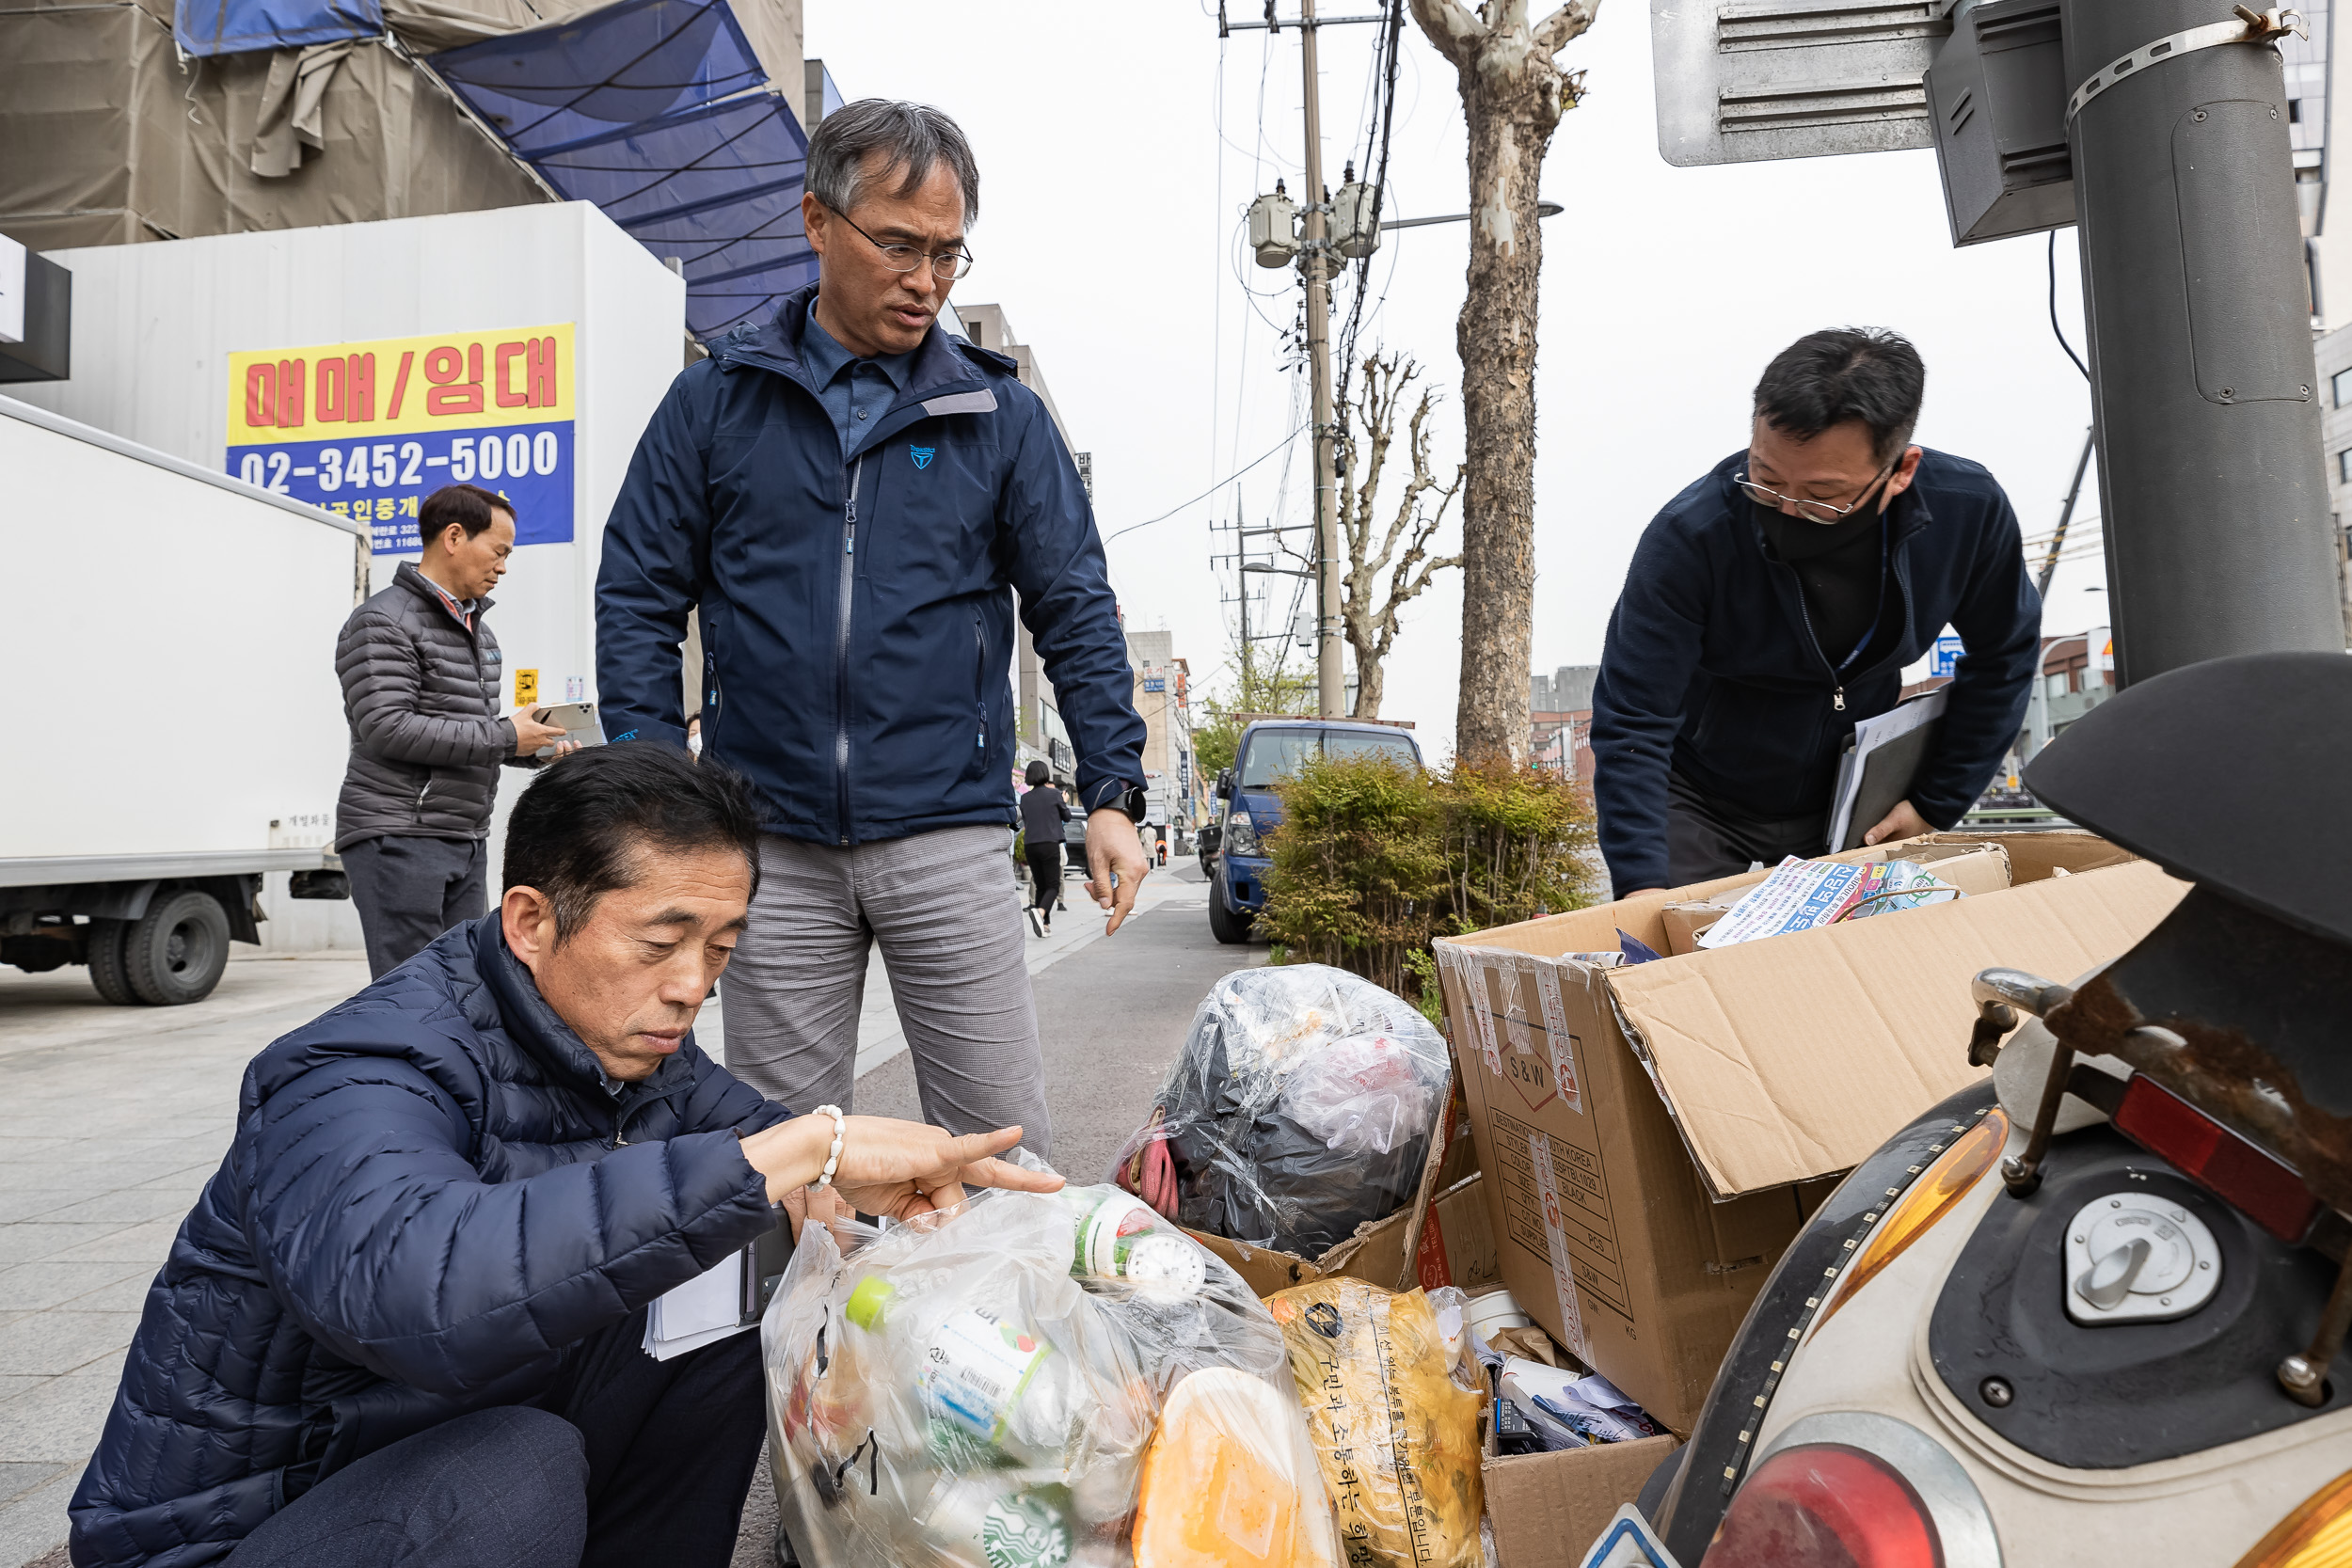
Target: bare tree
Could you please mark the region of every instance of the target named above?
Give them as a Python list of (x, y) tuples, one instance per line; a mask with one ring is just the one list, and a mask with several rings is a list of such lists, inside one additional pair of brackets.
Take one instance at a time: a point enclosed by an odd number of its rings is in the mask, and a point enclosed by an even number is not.
[(1538, 274), (1541, 252), (1536, 206), (1542, 164), (1560, 116), (1577, 102), (1581, 75), (1563, 72), (1552, 56), (1592, 24), (1600, 0), (1573, 0), (1533, 24), (1527, 0), (1409, 0), (1416, 21), (1436, 48), (1454, 65), (1468, 126), (1470, 238), (1467, 297), (1456, 326), (1469, 458), (1464, 494), (1463, 645), (1456, 724), (1456, 752), (1466, 759), (1524, 759), (1528, 750), (1533, 586), (1533, 459)]
[(1353, 718), (1378, 718), (1384, 687), (1384, 662), (1397, 636), (1399, 610), (1425, 590), (1436, 573), (1462, 564), (1460, 555), (1431, 557), (1427, 551), (1463, 482), (1461, 466), (1442, 486), (1432, 474), (1428, 423), (1435, 394), (1423, 388), (1409, 418), (1402, 458), (1410, 465), (1402, 494), (1383, 523), (1379, 492), (1396, 433), (1399, 411), (1421, 374), (1419, 363), (1401, 354), (1375, 351), (1363, 360), (1361, 382), (1345, 413), (1348, 455), (1338, 497), (1338, 521), (1347, 563), (1343, 580), (1342, 629), (1355, 656), (1358, 684)]

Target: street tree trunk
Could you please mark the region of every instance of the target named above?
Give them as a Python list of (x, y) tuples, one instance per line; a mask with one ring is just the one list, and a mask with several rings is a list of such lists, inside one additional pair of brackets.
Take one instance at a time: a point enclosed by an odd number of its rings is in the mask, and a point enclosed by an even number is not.
[(1529, 752), (1533, 582), (1533, 463), (1538, 276), (1541, 253), (1537, 201), (1542, 164), (1562, 112), (1576, 102), (1578, 77), (1562, 72), (1552, 55), (1591, 25), (1600, 0), (1576, 0), (1531, 24), (1528, 0), (1409, 0), (1416, 21), (1433, 44), (1454, 65), (1468, 126), (1470, 234), (1467, 296), (1457, 325), (1468, 457), (1463, 516), (1463, 645), (1456, 721), (1456, 752), (1463, 759), (1523, 761)]

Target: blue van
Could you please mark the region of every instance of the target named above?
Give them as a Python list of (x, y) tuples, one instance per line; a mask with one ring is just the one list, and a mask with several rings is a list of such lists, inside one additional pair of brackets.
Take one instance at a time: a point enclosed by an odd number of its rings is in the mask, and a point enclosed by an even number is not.
[(1287, 718), (1256, 721), (1241, 736), (1233, 767), (1219, 773), (1215, 793), (1221, 805), (1216, 868), (1211, 879), (1209, 915), (1213, 935), (1222, 943), (1246, 943), (1264, 898), (1264, 875), (1270, 863), (1262, 838), (1281, 821), (1281, 805), (1272, 787), (1308, 757), (1385, 754), (1419, 768), (1423, 759), (1410, 732), (1392, 726), (1349, 721)]

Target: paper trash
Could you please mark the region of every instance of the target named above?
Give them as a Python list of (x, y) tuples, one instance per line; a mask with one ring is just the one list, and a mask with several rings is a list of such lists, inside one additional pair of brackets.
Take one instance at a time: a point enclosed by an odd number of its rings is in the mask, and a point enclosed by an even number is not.
[(1707, 950), (1825, 926), (1843, 919), (1858, 919), (1964, 895), (1919, 865), (1900, 859), (1864, 864), (1789, 857), (1695, 939), (1697, 947)]

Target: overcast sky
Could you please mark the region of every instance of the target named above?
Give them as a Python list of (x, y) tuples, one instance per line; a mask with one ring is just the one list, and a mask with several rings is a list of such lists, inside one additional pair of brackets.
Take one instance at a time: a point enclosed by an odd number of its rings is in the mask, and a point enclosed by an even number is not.
[[(1564, 117), (1543, 173), (1542, 193), (1567, 210), (1545, 223), (1537, 394), (1535, 670), (1598, 659), (1610, 610), (1639, 533), (1664, 500), (1745, 440), (1749, 391), (1770, 356), (1804, 331), (1841, 324), (1889, 325), (1917, 342), (1930, 372), (1918, 441), (1985, 463), (2009, 490), (2028, 537), (2051, 529), (2090, 419), (2087, 387), (2050, 332), (2044, 235), (1953, 249), (1931, 150), (1677, 170), (1656, 152), (1647, 10), (1608, 0), (1595, 26), (1560, 57), (1586, 74), (1584, 104)], [(806, 54), (825, 59), (845, 96), (889, 95), (936, 103), (965, 125), (982, 164), (982, 210), (970, 242), (978, 264), (955, 297), (998, 304), (1037, 356), (1076, 447), (1092, 451), (1099, 522), (1105, 536), (1175, 507), (1276, 447), (1304, 418), (1303, 376), (1285, 368), (1283, 335), (1298, 309), (1295, 273), (1259, 270), (1239, 245), (1242, 209), (1280, 175), (1300, 194), (1303, 139), (1298, 34), (1238, 33), (1223, 43), (1198, 0), (1080, 5), (1027, 0), (807, 0)], [(1231, 653), (1232, 576), (1212, 567), (1211, 517), (1232, 518), (1236, 487), (1254, 523), (1308, 516), (1306, 442), (1270, 459), (1204, 502), (1109, 544), (1112, 574), (1132, 628), (1168, 626), (1198, 677), (1216, 671)], [(1391, 233), (1375, 263), (1364, 340), (1413, 354), (1446, 399), (1436, 454), (1448, 467), (1461, 457), (1454, 326), (1464, 290), (1467, 225)], [(1416, 217), (1467, 210), (1465, 135), (1453, 72), (1407, 22), (1391, 160), (1389, 214)], [(1451, 747), (1463, 605), (1451, 578), (1410, 608), (1389, 673), (1385, 717), (1411, 719), (1438, 752)], [(1321, 78), (1328, 179), (1364, 140), (1374, 27), (1325, 29)], [(2074, 631), (2106, 619), (2096, 554), (2060, 566), (2044, 629)], [(2058, 316), (2078, 353), (2083, 348), (2073, 230), (2058, 243)], [(1375, 4), (1332, 0), (1326, 11), (1371, 11)]]

